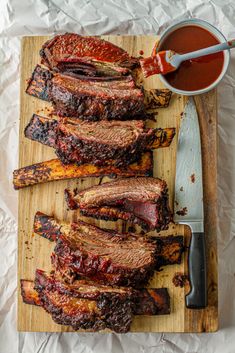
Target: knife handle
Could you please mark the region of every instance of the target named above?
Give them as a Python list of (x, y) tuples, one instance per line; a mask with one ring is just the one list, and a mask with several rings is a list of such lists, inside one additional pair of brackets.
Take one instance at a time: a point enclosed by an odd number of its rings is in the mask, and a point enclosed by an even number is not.
[(206, 268), (205, 245), (205, 237), (203, 233), (192, 232), (191, 237), (188, 260), (189, 272), (189, 277), (191, 289), (189, 293), (186, 296), (186, 307), (194, 309), (201, 309), (207, 307), (207, 293)]

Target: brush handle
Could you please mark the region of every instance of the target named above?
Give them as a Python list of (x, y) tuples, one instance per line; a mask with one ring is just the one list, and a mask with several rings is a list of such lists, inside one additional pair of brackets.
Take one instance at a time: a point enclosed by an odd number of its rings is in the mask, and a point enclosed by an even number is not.
[(228, 50), (235, 47), (235, 38), (224, 43), (219, 44), (203, 49), (180, 55), (180, 60), (181, 62), (184, 61), (212, 54), (225, 50)]

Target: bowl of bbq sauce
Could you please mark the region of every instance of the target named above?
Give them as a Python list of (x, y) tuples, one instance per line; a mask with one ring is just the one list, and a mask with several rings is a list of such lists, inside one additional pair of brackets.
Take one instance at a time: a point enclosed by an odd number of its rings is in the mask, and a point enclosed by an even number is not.
[[(188, 95), (202, 94), (214, 88), (221, 80), (225, 74), (229, 64), (230, 58), (230, 51), (228, 50), (218, 53), (212, 54), (199, 58), (190, 60), (183, 62), (177, 70), (165, 75), (160, 75), (160, 77), (165, 86), (171, 90), (179, 94)], [(166, 29), (162, 35), (158, 44), (153, 50), (159, 51), (166, 50), (172, 50), (180, 54), (182, 54), (218, 44), (227, 40), (222, 33), (208, 22), (198, 19), (191, 19), (176, 23), (176, 24)]]

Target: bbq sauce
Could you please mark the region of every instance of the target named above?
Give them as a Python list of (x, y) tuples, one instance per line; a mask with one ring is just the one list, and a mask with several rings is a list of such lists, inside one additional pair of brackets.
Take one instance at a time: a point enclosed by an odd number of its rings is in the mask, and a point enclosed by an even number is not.
[[(202, 89), (207, 87), (215, 81), (219, 76), (222, 70), (224, 61), (224, 56), (223, 52), (209, 55), (199, 58), (190, 60), (183, 62), (177, 70), (164, 76), (171, 86), (183, 90), (192, 91)], [(172, 50), (180, 54), (186, 53), (214, 45), (219, 44), (219, 40), (212, 34), (205, 29), (196, 25), (190, 25), (188, 26), (182, 27), (169, 34), (161, 45), (158, 51), (167, 50)]]

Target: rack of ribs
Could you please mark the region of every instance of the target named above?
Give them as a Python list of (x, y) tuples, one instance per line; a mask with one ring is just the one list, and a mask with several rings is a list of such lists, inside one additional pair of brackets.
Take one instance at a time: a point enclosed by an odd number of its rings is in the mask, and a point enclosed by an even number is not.
[(59, 324), (68, 325), (72, 326), (74, 330), (83, 329), (89, 329), (95, 331), (107, 328), (119, 333), (123, 333), (129, 331), (133, 315), (162, 315), (170, 313), (170, 300), (168, 292), (166, 288), (149, 288), (136, 290), (136, 289), (103, 285), (87, 280), (82, 279), (74, 281), (73, 284), (69, 284), (64, 281), (58, 273), (54, 272), (48, 274), (41, 270), (36, 270), (35, 281), (25, 280), (21, 280), (21, 293), (24, 303), (43, 307), (52, 317), (55, 322)]
[(141, 177), (137, 178), (123, 178), (119, 179), (80, 191), (76, 189), (72, 191), (65, 189), (65, 196), (69, 209), (79, 209), (82, 215), (99, 219), (114, 221), (121, 219), (129, 222), (133, 224), (138, 224), (146, 230), (162, 230), (167, 229), (168, 224), (171, 220), (171, 213), (168, 204), (168, 199), (167, 186), (165, 181), (156, 178)]

